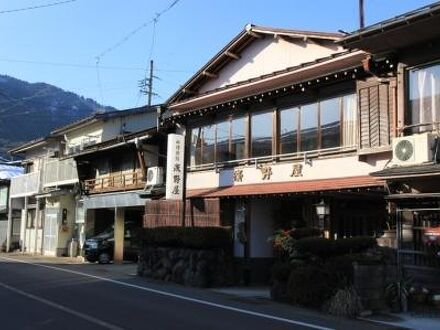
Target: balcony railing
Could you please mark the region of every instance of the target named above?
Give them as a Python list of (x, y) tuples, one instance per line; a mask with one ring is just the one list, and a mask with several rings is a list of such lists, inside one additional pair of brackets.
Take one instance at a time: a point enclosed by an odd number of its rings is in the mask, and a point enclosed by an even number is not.
[(56, 160), (46, 163), (43, 178), (43, 186), (44, 188), (64, 185), (71, 184), (78, 182), (78, 176), (77, 172), (76, 163), (73, 159), (66, 159), (64, 160)]
[(143, 179), (142, 173), (139, 169), (135, 171), (115, 174), (111, 174), (99, 178), (87, 180), (84, 181), (84, 188), (86, 192), (90, 194), (106, 192), (119, 191), (131, 190), (140, 189), (144, 188), (145, 182)]
[(12, 198), (30, 196), (36, 194), (40, 191), (40, 170), (35, 172), (21, 175), (11, 178), (10, 193), (10, 197)]

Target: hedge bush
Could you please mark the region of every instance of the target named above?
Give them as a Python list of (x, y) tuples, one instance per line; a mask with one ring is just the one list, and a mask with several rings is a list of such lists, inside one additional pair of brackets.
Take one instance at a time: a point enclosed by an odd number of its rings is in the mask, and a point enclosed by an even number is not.
[(320, 308), (325, 301), (332, 297), (338, 288), (335, 285), (335, 276), (325, 268), (310, 265), (308, 266), (303, 266), (293, 269), (289, 277), (288, 286), (288, 294), (292, 303), (307, 307)]
[(309, 255), (325, 259), (333, 255), (333, 241), (325, 238), (319, 237), (306, 237), (308, 238), (301, 239), (295, 242), (294, 247), (300, 254), (304, 255), (309, 256)]
[(230, 227), (159, 227), (157, 228), (150, 228), (144, 229), (143, 236), (143, 244), (149, 246), (175, 247), (192, 248), (200, 249), (221, 248), (225, 250), (230, 250), (232, 246), (232, 233)]
[(352, 253), (359, 253), (364, 251), (377, 245), (376, 239), (372, 237), (368, 236), (357, 236), (359, 237), (354, 237), (342, 239), (335, 240), (333, 250), (334, 248), (334, 255), (342, 255)]
[(295, 228), (295, 229), (291, 231), (290, 235), (293, 239), (298, 240), (309, 237), (319, 237), (322, 235), (322, 231), (318, 228), (310, 227), (305, 227), (303, 228)]
[(324, 259), (349, 254), (356, 254), (364, 251), (377, 245), (375, 238), (367, 236), (361, 236), (357, 237), (334, 240), (331, 240), (320, 237), (309, 237), (296, 241), (294, 247), (301, 254), (306, 255), (310, 255)]
[(271, 273), (271, 280), (279, 281), (283, 282), (287, 282), (289, 278), (289, 276), (294, 267), (293, 266), (290, 262), (277, 262), (272, 266)]

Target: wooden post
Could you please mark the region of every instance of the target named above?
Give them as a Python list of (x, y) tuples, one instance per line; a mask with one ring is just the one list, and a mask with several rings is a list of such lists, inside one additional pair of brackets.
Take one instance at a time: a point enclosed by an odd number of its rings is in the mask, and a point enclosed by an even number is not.
[(123, 263), (124, 237), (124, 208), (120, 208), (116, 207), (115, 209), (114, 228), (114, 255), (113, 259), (115, 264), (119, 264)]
[(11, 240), (13, 223), (12, 216), (13, 213), (12, 212), (13, 202), (11, 197), (10, 196), (10, 187), (9, 185), (8, 192), (8, 219), (7, 228), (6, 247), (6, 252), (9, 252), (10, 250)]

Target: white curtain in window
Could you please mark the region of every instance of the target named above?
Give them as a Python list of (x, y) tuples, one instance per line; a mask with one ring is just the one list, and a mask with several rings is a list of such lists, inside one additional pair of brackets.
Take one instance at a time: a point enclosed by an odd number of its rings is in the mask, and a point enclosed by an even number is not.
[(343, 146), (353, 146), (357, 145), (358, 126), (357, 105), (357, 99), (355, 94), (348, 95), (343, 98), (343, 124), (342, 128), (343, 132), (342, 131), (343, 137)]
[(432, 118), (432, 122), (435, 123), (438, 121), (437, 116), (437, 112), (436, 97), (438, 93), (437, 94), (436, 85), (436, 78), (438, 79), (435, 74), (435, 72), (431, 72), (430, 74), (431, 88), (431, 108)]
[[(426, 121), (425, 115), (424, 98), (425, 94), (424, 89), (425, 91), (426, 74), (426, 70), (419, 70), (417, 73), (417, 87), (419, 98), (419, 122), (421, 123), (425, 123)], [(421, 130), (425, 129), (421, 126)]]

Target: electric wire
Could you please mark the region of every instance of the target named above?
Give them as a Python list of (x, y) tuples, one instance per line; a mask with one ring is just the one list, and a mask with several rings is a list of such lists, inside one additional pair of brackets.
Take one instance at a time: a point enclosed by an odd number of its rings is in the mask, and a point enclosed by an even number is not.
[(64, 4), (71, 3), (76, 1), (78, 0), (65, 0), (67, 1), (62, 1), (54, 2), (46, 4), (35, 6), (33, 6), (21, 8), (0, 11), (0, 14), (3, 14), (17, 12), (32, 10), (43, 8), (51, 7)]

